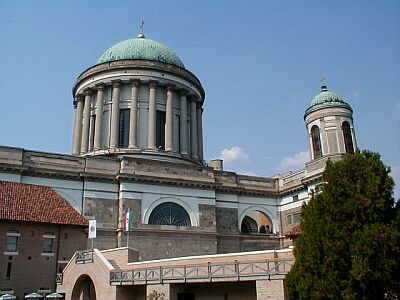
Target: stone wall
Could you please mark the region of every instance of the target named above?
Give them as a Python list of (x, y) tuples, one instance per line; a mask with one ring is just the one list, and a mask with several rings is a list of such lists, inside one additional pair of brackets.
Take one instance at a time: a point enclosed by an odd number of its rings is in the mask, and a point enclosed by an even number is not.
[(217, 231), (218, 233), (227, 234), (237, 234), (239, 233), (238, 224), (238, 210), (235, 208), (216, 207), (216, 213)]
[(199, 205), (200, 225), (201, 229), (212, 231), (216, 232), (216, 209), (214, 205), (210, 205), (200, 204)]
[[(77, 250), (85, 248), (86, 238), (85, 228), (74, 226), (37, 223), (19, 222), (9, 222), (1, 221), (0, 228), (0, 289), (7, 289), (14, 290), (19, 299), (23, 299), (24, 293), (36, 292), (41, 288), (47, 288), (54, 292), (55, 290), (55, 275), (60, 271), (60, 267), (65, 265), (65, 261), (69, 260)], [(10, 253), (6, 252), (6, 248), (7, 233), (17, 229), (19, 234), (16, 253)], [(44, 243), (44, 236), (50, 233), (54, 233), (53, 249), (52, 253), (43, 253)], [(11, 271), (9, 279), (6, 277), (7, 273), (7, 268), (9, 263), (11, 263)], [(40, 274), (40, 276), (35, 275)]]
[(117, 229), (118, 221), (118, 200), (111, 199), (89, 198), (86, 197), (84, 203), (84, 216), (89, 219), (97, 219), (97, 227), (100, 229)]
[(141, 228), (142, 224), (141, 222), (142, 214), (142, 201), (139, 199), (123, 199), (123, 204), (125, 209), (130, 209), (133, 213), (133, 224), (134, 228)]
[[(198, 255), (213, 254), (217, 253), (217, 244), (215, 234), (208, 234), (200, 232), (197, 230), (187, 230), (183, 229), (175, 230), (163, 230), (158, 227), (158, 229), (154, 228), (153, 230), (139, 230), (131, 232), (129, 236), (129, 246), (138, 250), (139, 252), (139, 260), (145, 260), (177, 257), (181, 256)], [(126, 246), (126, 234), (124, 234), (122, 238), (122, 245)]]

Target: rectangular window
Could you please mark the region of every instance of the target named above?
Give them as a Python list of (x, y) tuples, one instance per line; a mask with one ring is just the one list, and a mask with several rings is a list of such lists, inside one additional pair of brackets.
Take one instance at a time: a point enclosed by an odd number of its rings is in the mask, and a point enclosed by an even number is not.
[(89, 151), (93, 151), (94, 149), (95, 130), (96, 116), (97, 115), (92, 115), (91, 117), (90, 124), (90, 138)]
[(156, 114), (156, 148), (164, 150), (165, 148), (165, 129), (166, 117), (166, 113), (163, 111), (158, 111), (157, 109)]
[(293, 220), (295, 225), (296, 224), (300, 223), (300, 218), (301, 220), (300, 215), (301, 217), (300, 213), (295, 213), (293, 216)]
[(18, 231), (19, 230), (14, 230), (7, 232), (6, 237), (7, 235), (6, 246), (6, 252), (17, 252), (18, 244), (18, 239), (20, 235)]
[(288, 226), (292, 225), (292, 215), (290, 214), (288, 215), (286, 215), (286, 225)]
[(44, 242), (43, 254), (44, 253), (46, 254), (53, 253), (53, 246), (55, 237), (54, 233), (50, 232), (46, 232), (44, 236), (43, 234)]
[(295, 195), (292, 197), (293, 201), (294, 202), (299, 200), (298, 195)]
[(130, 113), (130, 109), (120, 109), (119, 124), (119, 132), (118, 147), (121, 148), (128, 148), (129, 142), (129, 133)]

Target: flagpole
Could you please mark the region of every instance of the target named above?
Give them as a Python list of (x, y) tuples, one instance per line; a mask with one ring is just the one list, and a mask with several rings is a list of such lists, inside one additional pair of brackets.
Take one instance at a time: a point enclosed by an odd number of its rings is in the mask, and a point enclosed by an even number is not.
[(129, 247), (129, 230), (128, 228), (127, 235), (127, 247)]

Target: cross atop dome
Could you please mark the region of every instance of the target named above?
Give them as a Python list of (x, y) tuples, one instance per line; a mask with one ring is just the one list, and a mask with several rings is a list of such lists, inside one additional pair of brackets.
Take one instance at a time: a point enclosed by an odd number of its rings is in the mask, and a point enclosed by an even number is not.
[(144, 31), (144, 26), (145, 22), (142, 20), (140, 25), (139, 27), (141, 32), (139, 33), (138, 38), (143, 38), (143, 39), (145, 38)]
[(327, 88), (326, 79), (327, 78), (323, 77), (321, 79), (321, 89), (322, 91), (326, 91), (328, 90)]

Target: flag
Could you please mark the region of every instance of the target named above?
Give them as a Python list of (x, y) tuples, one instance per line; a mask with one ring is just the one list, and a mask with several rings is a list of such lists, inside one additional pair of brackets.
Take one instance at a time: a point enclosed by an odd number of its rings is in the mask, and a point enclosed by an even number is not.
[(131, 211), (125, 211), (124, 214), (124, 225), (123, 230), (124, 232), (128, 232), (132, 230), (133, 228), (133, 212)]
[(96, 238), (96, 220), (89, 220), (89, 231), (88, 238)]

